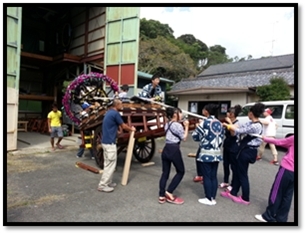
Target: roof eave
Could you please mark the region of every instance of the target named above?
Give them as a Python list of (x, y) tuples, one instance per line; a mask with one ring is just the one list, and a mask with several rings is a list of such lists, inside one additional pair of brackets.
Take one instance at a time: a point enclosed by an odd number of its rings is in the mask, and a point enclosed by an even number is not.
[(167, 92), (167, 94), (172, 95), (180, 95), (187, 94), (185, 95), (193, 94), (212, 93), (221, 93), (226, 92), (230, 93), (241, 92), (251, 92), (248, 87), (209, 87), (208, 88), (204, 87), (200, 87), (198, 88), (186, 89), (182, 90), (172, 91)]

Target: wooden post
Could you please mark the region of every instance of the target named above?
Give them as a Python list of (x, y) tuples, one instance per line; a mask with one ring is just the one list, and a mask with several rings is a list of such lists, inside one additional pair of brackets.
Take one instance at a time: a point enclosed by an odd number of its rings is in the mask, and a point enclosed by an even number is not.
[(130, 168), (132, 157), (133, 149), (135, 140), (134, 136), (135, 132), (133, 130), (130, 134), (129, 143), (128, 142), (128, 147), (126, 155), (125, 164), (124, 166), (122, 179), (121, 184), (125, 186), (126, 184), (127, 186), (128, 179)]

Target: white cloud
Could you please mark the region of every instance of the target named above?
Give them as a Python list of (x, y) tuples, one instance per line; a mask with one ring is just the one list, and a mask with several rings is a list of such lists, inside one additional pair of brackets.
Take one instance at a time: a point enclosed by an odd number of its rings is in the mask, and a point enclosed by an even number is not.
[(172, 12), (162, 7), (141, 7), (140, 16), (142, 18), (158, 20), (162, 23), (167, 24), (174, 30), (174, 36), (177, 37), (183, 34), (192, 34), (198, 39), (202, 41), (209, 46), (220, 45), (226, 48), (226, 53), (231, 57), (245, 57), (250, 54), (255, 58), (259, 58), (262, 56), (269, 56), (272, 52), (272, 40), (274, 40), (273, 47), (273, 55), (278, 55), (294, 53), (294, 18), (293, 14), (294, 8), (287, 7), (190, 7), (189, 10), (181, 11), (179, 7), (174, 7)]

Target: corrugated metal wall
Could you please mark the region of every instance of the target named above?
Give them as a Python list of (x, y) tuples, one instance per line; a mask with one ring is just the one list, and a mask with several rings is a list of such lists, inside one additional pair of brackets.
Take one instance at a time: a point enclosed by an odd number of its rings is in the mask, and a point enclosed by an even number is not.
[(105, 68), (106, 74), (118, 82), (119, 85), (123, 84), (127, 84), (136, 87), (137, 79), (138, 56), (139, 38), (139, 19), (140, 11), (139, 7), (108, 7), (106, 13), (106, 35), (105, 58)]
[(20, 49), (21, 39), (21, 29), (22, 7), (8, 7), (7, 10), (7, 151), (16, 150), (17, 148), (17, 131), (18, 111), (19, 89), (20, 60), (20, 55), (21, 47)]

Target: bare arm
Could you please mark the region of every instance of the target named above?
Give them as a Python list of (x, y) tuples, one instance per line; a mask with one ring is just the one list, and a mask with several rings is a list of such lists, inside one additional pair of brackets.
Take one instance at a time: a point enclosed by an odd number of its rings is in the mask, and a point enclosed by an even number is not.
[(48, 118), (48, 127), (50, 130), (51, 126), (51, 120), (52, 119)]
[(136, 130), (134, 126), (131, 127), (124, 123), (123, 122), (120, 126), (125, 130), (130, 132), (131, 131), (135, 131)]
[(184, 135), (183, 141), (186, 141), (188, 135), (189, 127), (189, 123), (186, 119), (186, 121), (184, 121), (184, 124), (183, 122), (185, 130)]
[(266, 119), (259, 119), (259, 120), (262, 124), (267, 125), (269, 124), (269, 121)]

